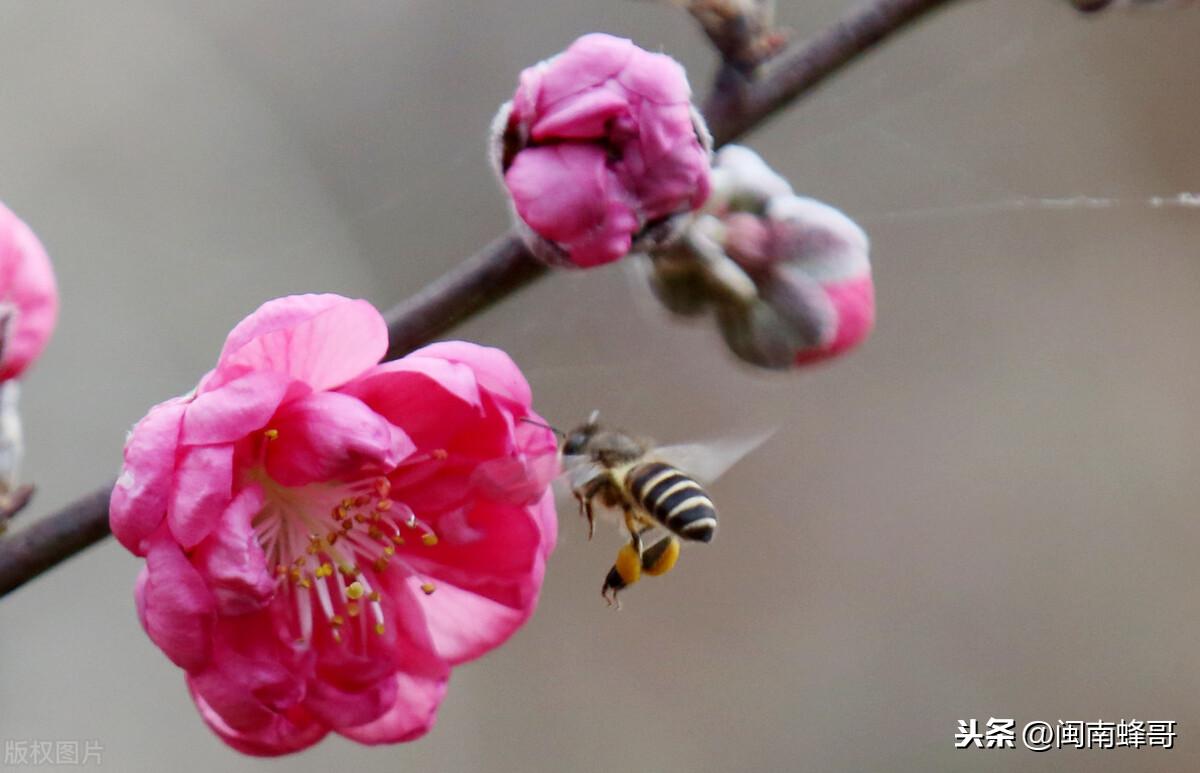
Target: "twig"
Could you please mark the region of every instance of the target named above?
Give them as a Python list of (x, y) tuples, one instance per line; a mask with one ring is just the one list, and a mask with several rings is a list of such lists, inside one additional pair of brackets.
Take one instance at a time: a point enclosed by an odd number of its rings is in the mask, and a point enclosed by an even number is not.
[[(724, 80), (705, 107), (706, 118), (719, 146), (737, 138), (795, 98), (808, 91), (845, 64), (918, 17), (950, 0), (875, 0), (871, 5), (853, 13), (808, 43), (793, 43), (776, 57), (761, 77), (751, 82)], [(544, 275), (548, 270), (528, 253), (516, 237), (509, 235), (497, 240), (415, 296), (385, 312), (391, 338), (388, 358), (394, 358), (440, 335), (459, 322)], [(112, 482), (0, 542), (0, 596), (7, 594), (53, 566), (105, 537), (109, 532), (107, 508)]]
[(939, 7), (948, 4), (951, 0), (874, 0), (848, 15), (811, 41), (790, 45), (761, 67), (757, 77), (749, 79), (735, 68), (723, 67), (716, 86), (703, 110), (717, 146), (733, 141), (764, 121), (794, 98), (811, 90), (826, 78), (908, 24)]

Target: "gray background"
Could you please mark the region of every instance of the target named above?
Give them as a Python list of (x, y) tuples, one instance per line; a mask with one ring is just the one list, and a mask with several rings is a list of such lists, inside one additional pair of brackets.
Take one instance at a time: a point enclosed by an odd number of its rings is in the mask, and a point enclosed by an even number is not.
[[(624, 612), (609, 612), (596, 593), (618, 540), (607, 531), (591, 545), (568, 505), (537, 617), (506, 647), (456, 673), (436, 730), (416, 744), (372, 750), (332, 738), (297, 758), (265, 762), (233, 754), (201, 725), (177, 671), (139, 630), (130, 594), (139, 563), (110, 540), (0, 602), (0, 739), (101, 739), (106, 770), (731, 771), (1193, 771), (1200, 768), (1199, 418), (1200, 210), (1151, 208), (1146, 197), (1200, 189), (1196, 95), (1200, 7), (1080, 18), (1055, 0), (962, 2), (873, 54), (751, 138), (756, 148), (803, 191), (845, 209), (870, 231), (878, 283), (880, 327), (864, 349), (830, 366), (769, 378), (731, 363), (708, 325), (684, 327), (664, 319), (620, 267), (550, 278), (456, 333), (508, 349), (530, 374), (542, 413), (565, 425), (598, 406), (611, 421), (671, 441), (779, 425), (777, 437), (713, 488), (724, 518), (717, 542), (688, 551), (675, 574), (629, 591)], [(25, 385), (29, 477), (41, 487), (30, 521), (114, 475), (125, 430), (154, 402), (187, 389), (213, 361), (227, 330), (264, 299), (294, 291), (336, 291), (388, 305), (440, 274), (506, 226), (506, 208), (484, 164), (483, 135), (494, 107), (511, 93), (518, 70), (593, 29), (623, 34), (682, 59), (703, 94), (714, 59), (688, 18), (664, 5), (616, 0), (319, 2), (0, 2), (0, 196), (36, 228), (56, 261), (64, 305), (57, 336)], [(1028, 720), (1173, 719), (1181, 723), (1175, 751), (952, 751), (957, 719), (994, 716)], [(846, 7), (836, 0), (781, 0), (781, 16), (802, 34), (822, 28)], [(1085, 195), (1120, 199), (1110, 208), (1034, 206), (1029, 199)]]

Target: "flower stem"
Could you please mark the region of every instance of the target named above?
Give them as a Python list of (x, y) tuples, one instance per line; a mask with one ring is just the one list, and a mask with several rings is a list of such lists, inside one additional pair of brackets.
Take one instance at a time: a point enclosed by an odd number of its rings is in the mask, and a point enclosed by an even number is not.
[[(753, 80), (727, 67), (703, 110), (718, 146), (736, 139), (901, 28), (949, 0), (874, 0), (808, 42), (793, 42), (777, 54)], [(385, 312), (391, 343), (387, 356), (391, 360), (437, 337), (465, 319), (545, 275), (548, 270), (530, 254), (514, 235), (500, 237), (474, 256), (409, 299)], [(112, 481), (24, 529), (0, 540), (0, 597), (109, 535), (108, 504)]]

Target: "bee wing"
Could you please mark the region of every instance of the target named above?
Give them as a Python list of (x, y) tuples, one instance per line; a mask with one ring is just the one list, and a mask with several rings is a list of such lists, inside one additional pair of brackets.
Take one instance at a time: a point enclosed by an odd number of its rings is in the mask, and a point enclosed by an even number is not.
[(677, 467), (703, 484), (711, 484), (744, 457), (766, 442), (777, 430), (771, 429), (756, 433), (728, 437), (701, 443), (660, 446), (651, 453), (651, 457)]

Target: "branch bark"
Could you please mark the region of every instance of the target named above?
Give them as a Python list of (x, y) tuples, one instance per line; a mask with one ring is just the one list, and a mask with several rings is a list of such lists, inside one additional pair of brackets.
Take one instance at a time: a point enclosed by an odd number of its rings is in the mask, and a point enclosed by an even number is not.
[[(874, 0), (808, 42), (794, 42), (782, 51), (753, 79), (727, 67), (703, 110), (718, 147), (737, 138), (874, 46), (926, 13), (951, 0)], [(394, 359), (437, 337), (465, 319), (545, 275), (549, 270), (529, 253), (516, 236), (506, 234), (419, 293), (385, 312), (390, 335), (389, 359)], [(0, 539), (0, 597), (108, 535), (108, 504), (112, 481), (16, 534)]]

